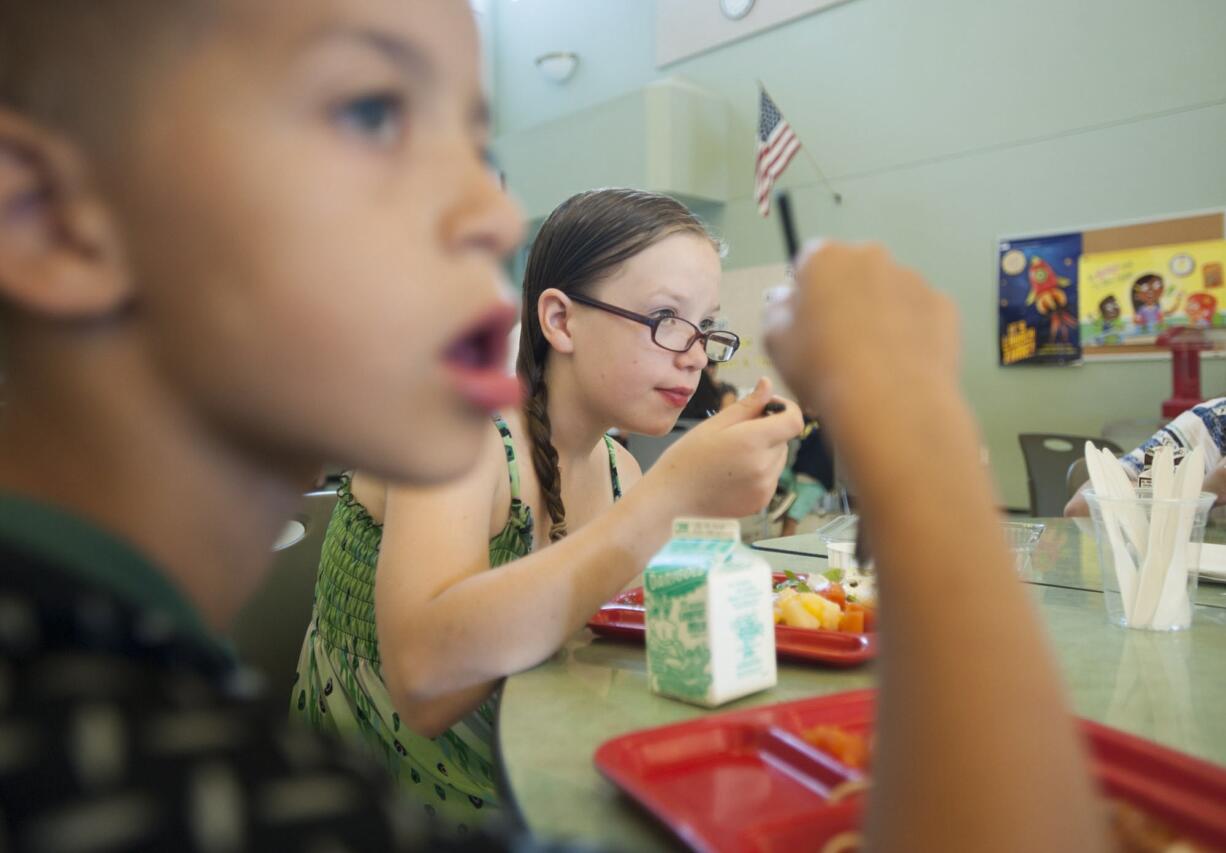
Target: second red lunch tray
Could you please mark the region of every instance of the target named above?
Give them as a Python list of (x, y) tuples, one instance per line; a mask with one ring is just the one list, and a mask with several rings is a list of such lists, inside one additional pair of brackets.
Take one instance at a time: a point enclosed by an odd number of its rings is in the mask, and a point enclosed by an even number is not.
[[(678, 724), (631, 733), (602, 744), (593, 759), (600, 772), (662, 822), (690, 847), (703, 853), (764, 853), (778, 851), (819, 850), (831, 838), (859, 827), (865, 798), (861, 792), (832, 804), (827, 801), (830, 790), (858, 775), (803, 740), (800, 733), (817, 725), (834, 725), (852, 732), (867, 733), (872, 726), (875, 690), (862, 690), (700, 717)], [(1214, 850), (1226, 850), (1226, 769), (1090, 721), (1081, 721), (1093, 758), (1093, 769), (1105, 794), (1132, 804), (1189, 838)]]
[[(855, 633), (797, 628), (775, 625), (776, 651), (779, 658), (820, 663), (836, 667), (848, 667), (862, 665), (876, 656), (876, 639), (873, 633)], [(645, 616), (642, 587), (637, 587), (624, 592), (603, 607), (588, 621), (587, 626), (596, 634), (633, 640), (643, 642), (645, 635)], [(783, 573), (774, 573), (775, 584), (787, 579)]]

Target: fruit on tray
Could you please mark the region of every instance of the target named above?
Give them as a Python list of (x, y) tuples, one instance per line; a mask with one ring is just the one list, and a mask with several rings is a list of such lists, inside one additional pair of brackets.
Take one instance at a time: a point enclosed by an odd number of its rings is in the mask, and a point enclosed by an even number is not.
[(864, 602), (850, 601), (842, 585), (828, 582), (815, 591), (805, 582), (792, 575), (789, 580), (778, 585), (774, 602), (774, 620), (776, 624), (794, 628), (817, 629), (855, 633), (862, 633), (875, 630), (875, 609)]

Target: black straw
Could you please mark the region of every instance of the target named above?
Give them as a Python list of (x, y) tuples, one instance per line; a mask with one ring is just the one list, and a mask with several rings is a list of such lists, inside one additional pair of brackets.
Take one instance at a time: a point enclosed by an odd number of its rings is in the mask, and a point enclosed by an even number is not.
[(779, 191), (775, 198), (786, 248), (788, 259), (793, 262), (799, 253), (799, 243), (791, 209), (790, 198), (786, 191)]

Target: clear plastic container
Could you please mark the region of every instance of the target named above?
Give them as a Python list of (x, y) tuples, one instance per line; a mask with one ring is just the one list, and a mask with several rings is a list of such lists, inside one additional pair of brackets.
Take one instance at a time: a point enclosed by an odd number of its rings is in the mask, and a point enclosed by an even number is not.
[[(845, 514), (837, 516), (816, 531), (818, 536), (827, 545), (828, 551), (831, 544), (852, 546), (852, 552), (854, 556), (854, 545), (858, 530), (858, 516), (853, 514)], [(847, 549), (838, 549), (842, 551)]]
[(1032, 558), (1033, 552), (1046, 528), (1042, 523), (1002, 521), (1002, 527), (1007, 544), (1014, 556), (1015, 566), (1019, 576), (1025, 577), (1032, 573)]
[[(836, 517), (816, 532), (826, 545), (830, 568), (854, 570), (859, 568), (854, 556), (854, 551), (858, 528), (858, 515), (850, 514)], [(1002, 522), (1002, 528), (1008, 545), (1013, 553), (1018, 574), (1024, 574), (1030, 570), (1032, 554), (1045, 529), (1045, 525), (1037, 522)]]
[(855, 515), (842, 515), (833, 519), (816, 532), (825, 544), (829, 571), (825, 575), (830, 580), (842, 583), (848, 591), (854, 593), (861, 601), (876, 601), (875, 578), (870, 564), (862, 567), (855, 558), (855, 544), (859, 518)]

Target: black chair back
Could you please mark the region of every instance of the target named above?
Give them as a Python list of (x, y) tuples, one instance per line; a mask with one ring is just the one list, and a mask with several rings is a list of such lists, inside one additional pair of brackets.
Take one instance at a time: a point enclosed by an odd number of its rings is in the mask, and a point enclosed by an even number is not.
[(1084, 458), (1084, 446), (1086, 441), (1091, 441), (1095, 446), (1108, 449), (1119, 457), (1124, 452), (1112, 442), (1100, 437), (1057, 434), (1019, 434), (1019, 440), (1026, 465), (1030, 502), (1030, 514), (1035, 517), (1058, 517), (1062, 515), (1064, 507), (1068, 500), (1068, 493), (1070, 468), (1076, 460)]

